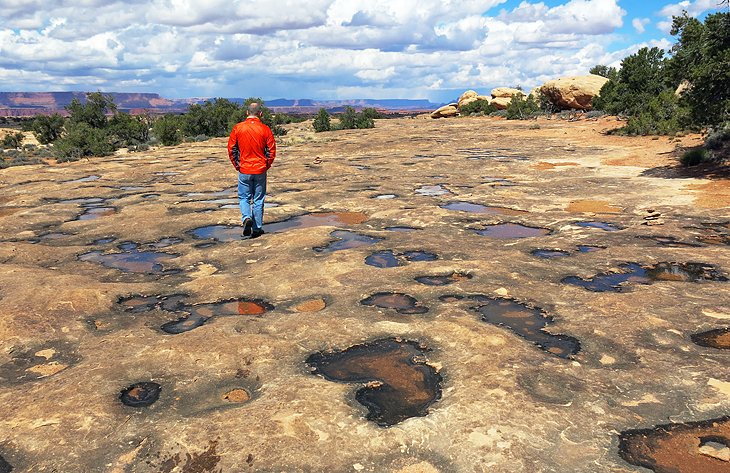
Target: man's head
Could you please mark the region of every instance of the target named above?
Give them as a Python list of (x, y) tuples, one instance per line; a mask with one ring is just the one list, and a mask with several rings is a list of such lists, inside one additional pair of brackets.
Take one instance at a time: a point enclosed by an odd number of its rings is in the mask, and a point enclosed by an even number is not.
[(250, 117), (260, 117), (263, 113), (262, 106), (261, 104), (256, 102), (251, 102), (247, 107), (247, 115)]

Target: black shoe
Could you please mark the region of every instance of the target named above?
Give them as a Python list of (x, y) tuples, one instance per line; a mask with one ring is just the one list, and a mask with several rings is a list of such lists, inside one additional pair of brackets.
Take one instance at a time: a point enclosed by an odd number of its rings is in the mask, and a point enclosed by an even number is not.
[(263, 229), (255, 229), (257, 230), (253, 230), (252, 233), (251, 238), (256, 238), (266, 233), (265, 232)]
[(242, 235), (245, 237), (251, 237), (252, 235), (253, 221), (249, 218), (245, 218), (243, 221), (243, 231)]

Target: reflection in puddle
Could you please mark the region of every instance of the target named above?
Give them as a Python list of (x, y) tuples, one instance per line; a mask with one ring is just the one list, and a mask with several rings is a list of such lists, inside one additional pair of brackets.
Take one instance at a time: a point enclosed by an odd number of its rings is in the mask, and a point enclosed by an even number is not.
[(367, 419), (383, 427), (391, 426), (409, 418), (427, 415), (429, 407), (441, 397), (441, 378), (436, 369), (427, 364), (426, 354), (427, 349), (416, 342), (397, 339), (382, 339), (366, 344), (356, 345), (340, 352), (321, 352), (310, 355), (305, 362), (313, 368), (313, 373), (323, 376), (326, 380), (365, 384), (356, 392), (355, 399), (368, 409)]
[(146, 407), (151, 405), (156, 402), (159, 398), (162, 388), (159, 384), (152, 382), (139, 382), (129, 386), (121, 391), (119, 399), (124, 404), (131, 407)]
[(95, 181), (101, 178), (101, 176), (97, 175), (90, 175), (85, 177), (74, 180), (64, 181), (64, 183), (77, 183), (90, 182)]
[(582, 245), (578, 245), (577, 248), (581, 253), (588, 253), (598, 251), (605, 249), (607, 248), (602, 246)]
[(730, 416), (704, 421), (661, 425), (648, 429), (623, 431), (619, 437), (619, 455), (630, 464), (647, 468), (659, 473), (680, 472), (695, 473), (726, 472), (730, 471)]
[(91, 242), (91, 245), (103, 245), (111, 243), (115, 241), (116, 241), (116, 237), (105, 237), (103, 238), (97, 239)]
[(582, 221), (580, 222), (575, 222), (574, 224), (581, 227), (588, 228), (594, 228), (603, 230), (609, 232), (618, 231), (624, 229), (621, 227), (607, 222), (593, 221)]
[(135, 243), (128, 242), (120, 245), (119, 248), (124, 252), (120, 253), (104, 253), (98, 250), (79, 255), (78, 259), (82, 261), (101, 264), (107, 267), (126, 272), (162, 275), (170, 274), (179, 272), (179, 269), (164, 269), (162, 262), (179, 257), (178, 255), (159, 252), (147, 251), (138, 251), (139, 245)]
[(448, 210), (452, 210), (491, 215), (507, 215), (509, 216), (520, 215), (528, 213), (527, 211), (495, 206), (486, 206), (469, 202), (460, 201), (458, 202), (452, 202), (442, 205), (440, 207)]
[(403, 233), (407, 233), (419, 230), (421, 230), (421, 228), (412, 227), (408, 226), (391, 226), (389, 227), (385, 227), (385, 230), (390, 231)]
[(423, 314), (429, 311), (428, 307), (421, 306), (415, 298), (409, 295), (401, 293), (380, 292), (372, 295), (361, 301), (363, 305), (389, 309), (393, 309), (400, 314)]
[(368, 265), (380, 268), (386, 268), (403, 266), (410, 262), (433, 261), (439, 259), (436, 254), (423, 251), (409, 251), (397, 254), (396, 254), (391, 250), (384, 250), (372, 254), (365, 258), (365, 263)]
[(730, 349), (730, 328), (721, 328), (691, 335), (691, 338), (694, 343), (700, 346), (719, 349)]
[(98, 218), (113, 215), (117, 210), (113, 207), (89, 207), (75, 220), (80, 220), (80, 221), (97, 219)]
[(576, 338), (566, 335), (555, 335), (548, 332), (544, 329), (555, 320), (538, 308), (532, 308), (509, 299), (483, 299), (479, 302), (487, 302), (472, 309), (481, 315), (483, 321), (506, 328), (536, 345), (543, 350), (562, 358), (569, 358), (580, 351), (580, 343)]
[(702, 245), (697, 243), (685, 242), (680, 240), (676, 237), (670, 236), (638, 236), (637, 238), (654, 241), (658, 244), (665, 247), (672, 247), (676, 248), (687, 247), (701, 247)]
[(472, 279), (473, 275), (462, 273), (454, 272), (448, 275), (422, 276), (416, 277), (415, 280), (420, 283), (425, 285), (434, 286), (444, 286), (467, 280)]
[(394, 199), (398, 197), (396, 194), (381, 194), (373, 197), (375, 199), (381, 200), (385, 200)]
[[(343, 226), (360, 224), (367, 220), (367, 215), (359, 212), (327, 212), (323, 213), (314, 213), (306, 214), (290, 218), (285, 220), (264, 225), (264, 230), (268, 233), (276, 233), (286, 231), (292, 229), (309, 228), (321, 226)], [(242, 240), (242, 227), (237, 225), (211, 225), (194, 229), (188, 232), (196, 239), (211, 239), (222, 242)]]
[(477, 230), (476, 233), (482, 236), (498, 239), (516, 239), (543, 236), (550, 234), (551, 230), (545, 228), (533, 227), (512, 223), (501, 223), (503, 224), (487, 225), (483, 230)]
[(331, 236), (337, 239), (326, 246), (313, 248), (315, 252), (322, 253), (326, 253), (350, 249), (372, 245), (384, 240), (380, 237), (374, 237), (358, 234), (350, 231), (342, 230), (337, 230), (330, 233)]
[(435, 185), (425, 185), (415, 190), (417, 194), (425, 196), (436, 196), (452, 194), (452, 192), (447, 189), (440, 184)]
[(631, 285), (638, 284), (648, 285), (656, 281), (677, 281), (686, 282), (717, 281), (724, 282), (729, 280), (713, 266), (702, 263), (684, 263), (662, 262), (654, 265), (645, 266), (635, 263), (628, 263), (619, 265), (620, 272), (609, 272), (599, 274), (589, 279), (585, 279), (575, 276), (570, 276), (563, 279), (563, 283), (579, 286), (594, 292), (625, 292)]

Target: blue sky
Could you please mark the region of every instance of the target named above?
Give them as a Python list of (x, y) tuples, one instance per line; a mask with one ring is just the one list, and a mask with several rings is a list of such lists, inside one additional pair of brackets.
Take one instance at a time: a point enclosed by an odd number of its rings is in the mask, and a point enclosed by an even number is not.
[(346, 98), (426, 98), (436, 102), (446, 101), (470, 88), (486, 94), (494, 87), (520, 85), (527, 90), (555, 77), (584, 74), (595, 64), (619, 65), (621, 59), (643, 46), (671, 47), (671, 17), (686, 9), (690, 15), (702, 17), (719, 9), (719, 0), (649, 1), (600, 0), (206, 0), (0, 0), (0, 87), (5, 91), (52, 91), (65, 90), (135, 92), (155, 92), (169, 98), (198, 97), (237, 97), (341, 99)]

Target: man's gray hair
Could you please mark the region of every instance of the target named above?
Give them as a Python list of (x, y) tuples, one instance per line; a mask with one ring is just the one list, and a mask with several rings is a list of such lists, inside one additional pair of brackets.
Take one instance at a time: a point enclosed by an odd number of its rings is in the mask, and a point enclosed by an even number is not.
[(258, 116), (263, 110), (262, 111), (262, 106), (261, 104), (256, 102), (251, 102), (247, 107), (247, 112), (248, 116)]

